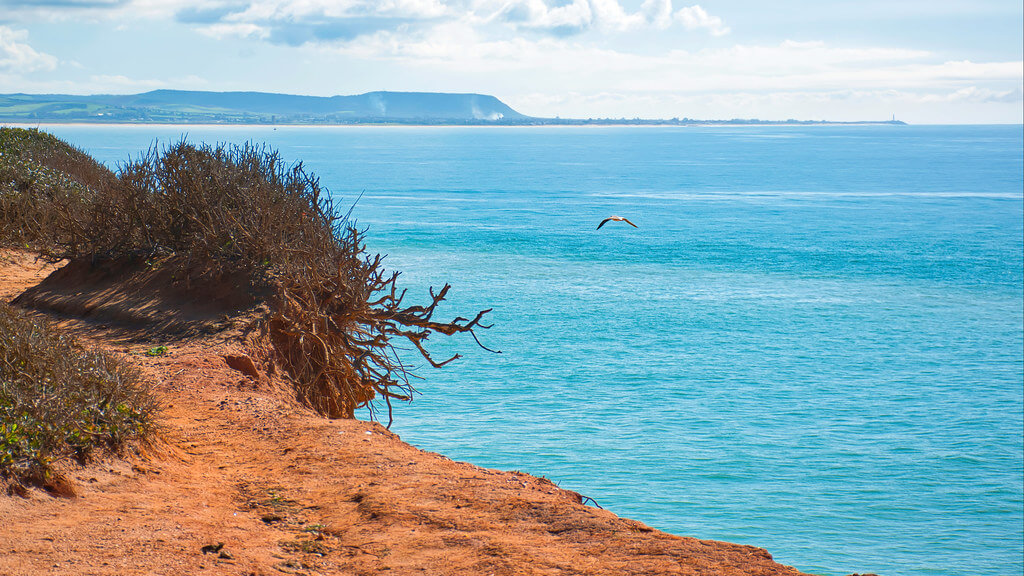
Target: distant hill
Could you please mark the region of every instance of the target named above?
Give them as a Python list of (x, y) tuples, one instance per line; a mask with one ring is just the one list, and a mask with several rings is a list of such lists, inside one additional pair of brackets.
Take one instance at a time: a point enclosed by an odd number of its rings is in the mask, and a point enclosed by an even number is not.
[(519, 122), (529, 119), (491, 95), (412, 92), (371, 92), (359, 95), (322, 97), (253, 92), (217, 92), (158, 90), (134, 95), (104, 95), (14, 94), (0, 95), (0, 121), (15, 122), (56, 121), (72, 122), (247, 123), (306, 123), (317, 124), (378, 123), (479, 124)]
[(322, 97), (256, 92), (221, 92), (157, 90), (135, 95), (100, 95), (12, 94), (0, 95), (0, 123), (126, 123), (301, 124), (324, 125), (364, 124), (483, 125), (748, 125), (905, 124), (900, 121), (831, 122), (822, 120), (781, 120), (737, 119), (725, 120), (617, 118), (545, 118), (522, 115), (492, 95), (419, 92), (371, 92), (359, 95)]

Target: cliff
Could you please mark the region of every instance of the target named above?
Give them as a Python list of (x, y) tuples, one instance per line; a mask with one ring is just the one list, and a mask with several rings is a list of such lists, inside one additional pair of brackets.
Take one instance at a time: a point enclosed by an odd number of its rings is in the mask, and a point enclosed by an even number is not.
[[(0, 496), (1, 573), (22, 575), (241, 574), (542, 575), (614, 575), (801, 576), (800, 571), (775, 563), (767, 551), (754, 547), (671, 535), (583, 503), (581, 495), (529, 474), (486, 469), (413, 448), (375, 422), (323, 419), (297, 403), (277, 375), (251, 370), (239, 345), (218, 337), (169, 340), (129, 325), (99, 322), (74, 316), (83, 303), (66, 300), (62, 314), (39, 312), (80, 337), (138, 366), (156, 385), (164, 403), (159, 439), (138, 455), (61, 469), (70, 485), (57, 496), (38, 489)], [(0, 263), (0, 297), (6, 301), (42, 280), (54, 268), (39, 266), (28, 254), (16, 253)], [(168, 346), (168, 354), (152, 358), (142, 352), (158, 344)], [(56, 295), (60, 286), (46, 288)]]

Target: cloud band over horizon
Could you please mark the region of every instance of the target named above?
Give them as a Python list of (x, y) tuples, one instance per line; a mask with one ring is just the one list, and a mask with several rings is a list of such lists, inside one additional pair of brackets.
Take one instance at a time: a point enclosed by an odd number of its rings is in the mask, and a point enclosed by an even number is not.
[[(939, 123), (1023, 122), (1024, 117), (1024, 63), (1016, 29), (1009, 30), (1005, 47), (988, 39), (993, 48), (981, 54), (971, 39), (939, 34), (963, 14), (943, 15), (935, 33), (911, 41), (903, 34), (869, 36), (862, 25), (848, 17), (830, 19), (826, 9), (802, 26), (778, 18), (784, 1), (759, 16), (753, 3), (741, 10), (661, 0), (347, 0), (82, 0), (0, 1), (0, 92), (127, 93), (161, 87), (212, 90), (249, 90), (316, 95), (351, 94), (377, 90), (476, 92), (494, 94), (524, 114), (537, 116), (810, 119), (884, 119), (894, 114), (909, 121)], [(983, 2), (976, 17), (998, 29), (1006, 15), (1023, 11), (998, 2)], [(935, 20), (937, 12), (922, 4), (922, 13), (899, 16), (905, 19)]]

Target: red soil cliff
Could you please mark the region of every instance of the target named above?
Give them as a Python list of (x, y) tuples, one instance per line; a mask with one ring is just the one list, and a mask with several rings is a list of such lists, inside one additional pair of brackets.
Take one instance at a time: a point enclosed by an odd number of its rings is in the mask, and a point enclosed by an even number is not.
[[(231, 361), (242, 370), (230, 368), (225, 357), (245, 355), (236, 343), (209, 338), (170, 342), (136, 340), (104, 326), (64, 317), (55, 319), (89, 343), (123, 355), (152, 379), (165, 404), (160, 438), (140, 455), (64, 470), (75, 494), (59, 498), (40, 490), (0, 496), (0, 574), (16, 576), (44, 575), (219, 574), (239, 576), (283, 574), (498, 575), (621, 575), (644, 574), (800, 576), (801, 572), (774, 562), (768, 552), (754, 547), (674, 536), (582, 503), (580, 495), (528, 474), (484, 469), (411, 447), (376, 423), (324, 419), (295, 404), (280, 383), (260, 372), (254, 377), (244, 360)], [(0, 262), (0, 297), (7, 301), (42, 279), (53, 268), (42, 268), (24, 254)], [(152, 358), (140, 353), (160, 343), (170, 347), (167, 356)]]

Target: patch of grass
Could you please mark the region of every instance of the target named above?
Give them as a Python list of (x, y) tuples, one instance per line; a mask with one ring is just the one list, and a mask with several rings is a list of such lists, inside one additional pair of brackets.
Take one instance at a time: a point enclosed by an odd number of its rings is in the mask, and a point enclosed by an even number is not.
[(0, 475), (27, 481), (45, 481), (55, 463), (70, 458), (84, 463), (99, 450), (120, 451), (133, 442), (144, 439), (153, 429), (158, 404), (146, 383), (133, 368), (104, 353), (86, 350), (73, 339), (33, 320), (6, 304), (0, 302)]
[(298, 539), (282, 541), (278, 543), (281, 548), (289, 552), (306, 554), (320, 556), (324, 556), (331, 552), (330, 547), (322, 542), (314, 540), (303, 540)]
[(151, 357), (158, 357), (166, 355), (168, 351), (168, 347), (163, 345), (159, 345), (161, 346), (156, 346), (149, 349), (145, 352), (145, 355)]

